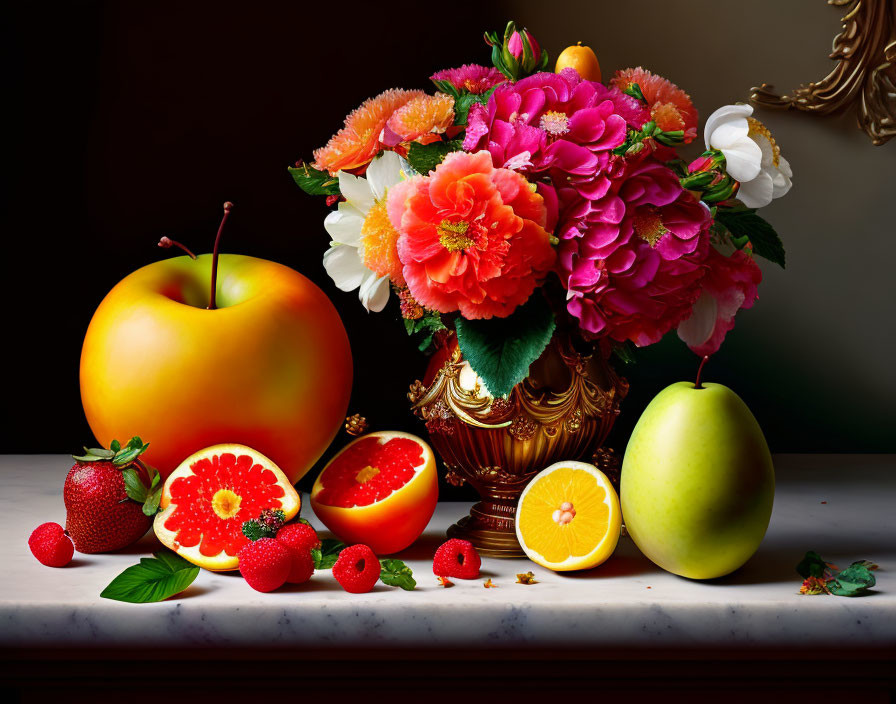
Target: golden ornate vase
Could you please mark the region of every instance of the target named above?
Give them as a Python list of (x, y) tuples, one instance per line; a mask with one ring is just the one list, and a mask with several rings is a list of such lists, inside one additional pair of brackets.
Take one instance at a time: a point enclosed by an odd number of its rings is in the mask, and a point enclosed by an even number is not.
[(425, 421), (431, 443), (445, 464), (448, 482), (457, 486), (468, 481), (482, 497), (468, 515), (449, 528), (448, 536), (469, 540), (482, 555), (494, 557), (525, 557), (515, 536), (515, 513), (520, 493), (535, 474), (558, 460), (580, 460), (602, 444), (619, 412), (619, 405), (629, 388), (626, 381), (615, 374), (601, 350), (586, 354), (575, 350), (570, 339), (558, 334), (530, 369), (530, 375), (513, 389), (506, 399), (492, 397), (468, 363), (463, 360), (455, 338), (450, 338), (446, 347), (433, 356), (424, 381), (415, 381), (408, 395), (414, 413)]

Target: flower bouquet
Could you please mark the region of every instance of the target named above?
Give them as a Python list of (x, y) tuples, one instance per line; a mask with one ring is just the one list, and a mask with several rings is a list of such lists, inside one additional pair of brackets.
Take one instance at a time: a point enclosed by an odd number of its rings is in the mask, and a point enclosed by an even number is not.
[[(651, 345), (673, 330), (699, 356), (714, 354), (733, 325), (737, 311), (753, 306), (761, 276), (756, 255), (784, 266), (784, 249), (774, 229), (755, 211), (790, 190), (792, 173), (776, 142), (748, 105), (729, 105), (716, 110), (703, 125), (704, 152), (688, 161), (681, 154), (698, 137), (698, 115), (688, 94), (669, 81), (642, 68), (618, 70), (604, 85), (597, 59), (588, 47), (570, 47), (552, 73), (548, 56), (527, 30), (517, 31), (512, 21), (502, 34), (486, 33), (493, 66), (468, 64), (431, 75), (436, 91), (390, 89), (362, 103), (310, 163), (298, 162), (290, 171), (296, 183), (308, 194), (325, 196), (334, 209), (323, 222), (331, 240), (322, 263), (340, 290), (357, 292), (368, 311), (384, 311), (395, 296), (407, 333), (419, 336), (421, 351), (452, 350), (436, 357), (439, 365), (463, 361), (475, 373), (461, 391), (489, 399), (484, 417), (498, 415), (552, 342), (561, 334), (587, 344), (604, 361), (614, 352), (627, 359), (633, 347)], [(512, 414), (496, 426), (526, 436)], [(446, 417), (440, 410), (429, 421)], [(566, 360), (572, 347), (560, 350)]]

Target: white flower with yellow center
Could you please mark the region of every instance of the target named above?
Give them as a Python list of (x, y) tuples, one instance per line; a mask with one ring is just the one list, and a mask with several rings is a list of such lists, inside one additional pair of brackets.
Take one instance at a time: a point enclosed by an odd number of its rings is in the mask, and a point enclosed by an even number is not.
[(390, 279), (400, 278), (400, 264), (395, 247), (397, 235), (389, 220), (386, 209), (386, 196), (389, 188), (414, 173), (406, 161), (393, 152), (387, 151), (370, 163), (364, 178), (338, 171), (339, 189), (346, 201), (338, 203), (338, 208), (326, 217), (323, 225), (333, 240), (323, 258), (324, 267), (338, 288), (344, 291), (359, 290), (360, 301), (368, 311), (381, 312), (387, 303), (390, 293)]
[(707, 119), (704, 131), (706, 149), (718, 149), (725, 156), (727, 173), (740, 183), (737, 196), (748, 208), (759, 208), (769, 204), (774, 199), (786, 194), (792, 186), (792, 171), (767, 127), (752, 116), (753, 110), (752, 106), (741, 104), (722, 106)]

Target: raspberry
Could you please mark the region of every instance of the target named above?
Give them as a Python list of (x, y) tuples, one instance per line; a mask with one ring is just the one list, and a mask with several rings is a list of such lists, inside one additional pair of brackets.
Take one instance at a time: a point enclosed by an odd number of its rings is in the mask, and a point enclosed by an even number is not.
[(262, 538), (244, 546), (238, 554), (240, 572), (250, 587), (261, 592), (269, 592), (281, 587), (286, 581), (292, 568), (293, 556), (291, 550), (285, 545), (272, 538)]
[(29, 548), (38, 561), (47, 566), (54, 567), (61, 567), (67, 565), (72, 559), (74, 547), (72, 542), (60, 524), (49, 522), (40, 525), (32, 533), (28, 541)]
[(435, 575), (443, 577), (451, 577), (463, 579), (473, 579), (478, 578), (481, 564), (481, 559), (478, 553), (469, 541), (458, 539), (451, 539), (440, 546), (435, 553), (433, 564), (433, 571)]
[(381, 571), (380, 561), (369, 546), (358, 544), (343, 549), (332, 569), (333, 575), (345, 591), (352, 593), (365, 593), (371, 591), (379, 578)]
[(300, 584), (308, 581), (314, 573), (314, 563), (311, 554), (311, 549), (320, 547), (321, 543), (314, 529), (309, 525), (301, 523), (294, 523), (285, 526), (278, 531), (276, 540), (287, 546), (292, 554), (292, 567), (287, 582)]
[(321, 542), (316, 532), (310, 525), (298, 522), (283, 526), (277, 533), (276, 538), (290, 546), (292, 548), (309, 550), (321, 547)]

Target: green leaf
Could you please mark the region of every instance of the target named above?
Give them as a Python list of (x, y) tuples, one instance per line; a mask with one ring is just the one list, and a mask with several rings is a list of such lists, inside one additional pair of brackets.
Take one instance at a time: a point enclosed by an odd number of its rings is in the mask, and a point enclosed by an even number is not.
[(328, 172), (318, 170), (306, 164), (301, 164), (294, 167), (289, 167), (288, 170), (292, 176), (296, 184), (306, 193), (310, 195), (340, 195), (338, 178), (330, 176)]
[(743, 238), (748, 238), (755, 254), (764, 258), (785, 268), (785, 252), (782, 241), (772, 226), (752, 209), (739, 210), (725, 209), (720, 208), (716, 214), (716, 220), (725, 226), (730, 232), (735, 242)]
[(861, 595), (876, 584), (876, 580), (870, 569), (861, 561), (855, 562), (845, 569), (835, 575), (827, 581), (826, 587), (831, 594), (850, 597)]
[(307, 519), (300, 517), (296, 519), (296, 522), (302, 524), (310, 526), (311, 524)]
[(145, 603), (162, 601), (185, 590), (195, 579), (199, 572), (199, 568), (170, 551), (155, 553), (155, 558), (141, 558), (140, 563), (126, 569), (113, 580), (99, 595), (103, 598), (131, 603)]
[(440, 164), (449, 153), (462, 150), (462, 142), (458, 140), (449, 140), (423, 145), (415, 142), (410, 145), (407, 156), (407, 160), (415, 171), (422, 175), (426, 175)]
[(142, 508), (144, 514), (150, 517), (154, 516), (158, 512), (162, 491), (162, 487), (158, 487), (150, 493)]
[(112, 462), (117, 466), (126, 466), (132, 463), (143, 453), (148, 449), (149, 443), (143, 443), (141, 439), (135, 436), (128, 443), (125, 447), (116, 451)]
[(405, 563), (400, 560), (394, 559), (380, 559), (381, 571), (380, 580), (384, 583), (390, 586), (396, 586), (408, 591), (414, 590), (416, 586), (412, 571)]
[(635, 353), (636, 348), (631, 341), (626, 340), (624, 343), (615, 343), (613, 347), (613, 352), (624, 364), (634, 364), (637, 360)]
[(486, 92), (481, 94), (474, 94), (466, 92), (456, 97), (454, 109), (455, 116), (454, 125), (466, 125), (468, 121), (469, 111), (474, 104), (478, 103), (483, 104), (487, 104), (491, 96), (498, 86), (494, 86)]
[(320, 549), (312, 549), (312, 556), (314, 560), (315, 569), (331, 569), (336, 562), (340, 553), (346, 546), (343, 542), (333, 539), (322, 539)]
[(456, 325), (459, 346), (464, 357), (496, 398), (505, 396), (528, 375), (530, 366), (542, 353), (553, 335), (555, 323), (551, 309), (544, 297), (536, 292), (527, 302), (518, 308), (509, 317), (474, 320), (458, 318)]
[(799, 575), (805, 579), (812, 577), (823, 577), (827, 565), (818, 553), (813, 551), (808, 551), (800, 562), (796, 565), (796, 570)]
[(107, 461), (112, 459), (115, 455), (114, 451), (101, 448), (90, 448), (84, 447), (85, 454), (78, 456), (73, 454), (73, 459), (82, 462), (88, 462)]
[(113, 454), (118, 452), (121, 448), (120, 442), (116, 439), (113, 439), (110, 445), (110, 450)]
[(133, 468), (127, 468), (122, 471), (122, 474), (125, 485), (127, 496), (131, 499), (142, 504), (146, 501), (150, 493), (140, 478), (138, 471)]

